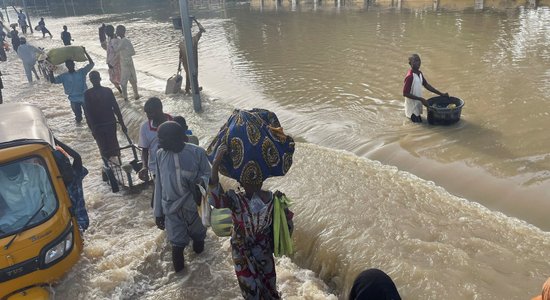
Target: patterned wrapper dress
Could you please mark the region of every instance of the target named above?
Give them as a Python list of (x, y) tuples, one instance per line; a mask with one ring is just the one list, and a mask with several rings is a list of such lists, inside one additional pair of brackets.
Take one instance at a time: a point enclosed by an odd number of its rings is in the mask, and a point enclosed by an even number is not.
[(276, 273), (273, 252), (272, 228), (273, 214), (273, 193), (262, 193), (263, 199), (256, 195), (252, 199), (248, 199), (244, 193), (232, 191), (224, 192), (220, 184), (210, 187), (211, 203), (215, 208), (228, 208), (232, 211), (233, 229), (231, 238), (232, 254), (235, 270), (242, 295), (247, 300), (252, 299), (256, 300), (265, 299), (280, 299), (276, 286)]

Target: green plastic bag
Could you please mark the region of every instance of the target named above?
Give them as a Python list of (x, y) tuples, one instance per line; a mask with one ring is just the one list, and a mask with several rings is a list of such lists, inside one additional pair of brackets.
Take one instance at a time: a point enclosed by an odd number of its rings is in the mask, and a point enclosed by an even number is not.
[(221, 208), (219, 209), (213, 208), (211, 212), (210, 219), (210, 224), (213, 231), (216, 235), (220, 237), (224, 237), (231, 236), (233, 225), (231, 213), (231, 210), (227, 208)]
[(274, 249), (274, 255), (277, 257), (285, 256), (289, 256), (293, 254), (293, 244), (289, 228), (285, 211), (285, 208), (287, 208), (291, 205), (291, 201), (283, 194), (278, 196), (274, 196), (273, 221)]
[(50, 63), (54, 65), (58, 65), (63, 63), (67, 60), (71, 60), (81, 62), (87, 61), (88, 60), (85, 54), (83, 47), (79, 46), (66, 46), (52, 49), (48, 51), (47, 55), (47, 59)]

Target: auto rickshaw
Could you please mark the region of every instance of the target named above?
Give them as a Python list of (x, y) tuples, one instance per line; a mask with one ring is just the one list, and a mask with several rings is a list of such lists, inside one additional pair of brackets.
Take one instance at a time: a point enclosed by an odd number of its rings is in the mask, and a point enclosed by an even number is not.
[(27, 104), (3, 104), (0, 109), (0, 299), (48, 299), (50, 295), (50, 285), (56, 282), (79, 260), (83, 246), (81, 235), (64, 179), (54, 155), (55, 149), (55, 141), (44, 116), (37, 107)]

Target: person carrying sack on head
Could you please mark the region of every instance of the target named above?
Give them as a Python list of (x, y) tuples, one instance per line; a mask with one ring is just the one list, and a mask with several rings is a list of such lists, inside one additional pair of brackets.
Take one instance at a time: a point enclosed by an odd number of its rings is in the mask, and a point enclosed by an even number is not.
[(86, 75), (91, 71), (94, 66), (94, 62), (85, 49), (83, 48), (84, 53), (88, 60), (88, 64), (82, 68), (78, 69), (75, 69), (75, 62), (72, 60), (65, 61), (65, 65), (69, 71), (54, 77), (52, 71), (50, 74), (51, 82), (55, 84), (63, 84), (65, 94), (67, 95), (74, 113), (76, 122), (79, 123), (82, 121), (82, 108), (84, 101), (84, 94), (87, 89), (86, 80)]

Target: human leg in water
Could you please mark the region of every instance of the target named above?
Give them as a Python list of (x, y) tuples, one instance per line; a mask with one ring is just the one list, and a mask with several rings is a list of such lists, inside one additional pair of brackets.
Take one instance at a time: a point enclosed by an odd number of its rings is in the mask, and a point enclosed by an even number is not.
[(193, 251), (198, 254), (203, 252), (204, 251), (204, 247), (205, 243), (204, 240), (196, 240), (198, 241), (193, 241)]
[(122, 94), (122, 90), (120, 84), (116, 83), (114, 83), (115, 88), (117, 89), (120, 94)]
[(73, 111), (75, 116), (75, 120), (78, 124), (79, 123), (82, 121), (82, 103), (72, 102), (71, 103), (71, 108)]
[(33, 64), (32, 71), (35, 75), (37, 80), (39, 80), (40, 79), (38, 75), (38, 73), (34, 65)]
[(137, 80), (137, 76), (133, 62), (131, 65), (131, 71), (129, 75), (130, 75), (128, 81), (129, 81), (131, 85), (133, 90), (134, 98), (136, 100), (140, 98), (140, 96), (138, 92)]
[(410, 118), (413, 123), (422, 123), (422, 121), (421, 116), (417, 116), (414, 114), (412, 114)]
[(184, 269), (184, 253), (183, 253), (185, 248), (173, 245), (172, 246), (172, 260), (175, 273), (179, 272)]
[(23, 67), (24, 65), (25, 74), (27, 78), (29, 83), (31, 83), (33, 81), (32, 76), (32, 72), (33, 66), (30, 64), (25, 64), (24, 62)]
[(140, 96), (138, 92), (137, 80), (133, 79), (135, 80), (130, 80), (130, 83), (132, 86), (134, 97), (135, 100), (137, 100), (141, 97)]

